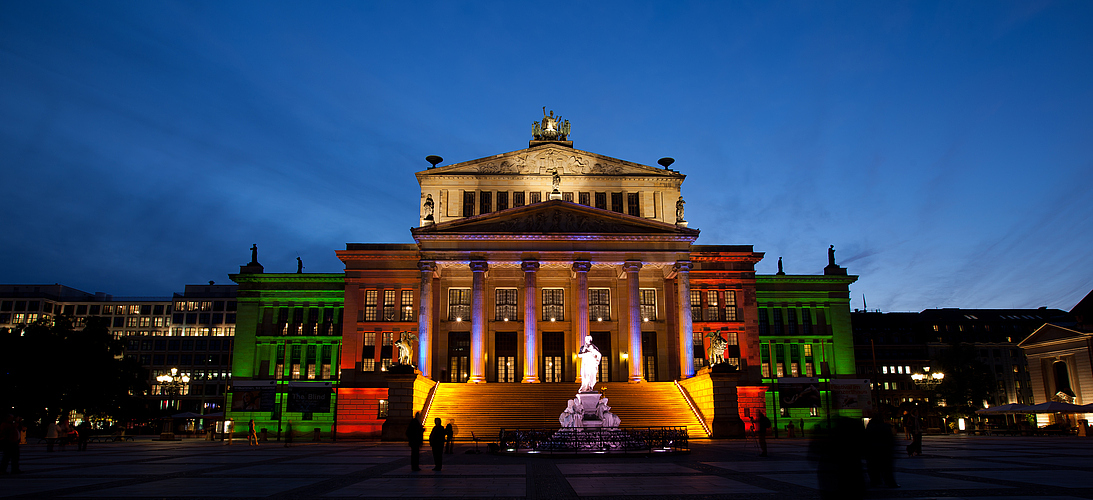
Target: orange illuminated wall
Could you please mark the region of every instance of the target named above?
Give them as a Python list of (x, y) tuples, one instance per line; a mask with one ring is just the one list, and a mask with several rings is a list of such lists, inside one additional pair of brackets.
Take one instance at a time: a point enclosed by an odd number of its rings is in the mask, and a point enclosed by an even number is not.
[(338, 392), (338, 410), (337, 433), (339, 438), (380, 438), (384, 420), (379, 418), (380, 401), (388, 398), (388, 388), (340, 388)]

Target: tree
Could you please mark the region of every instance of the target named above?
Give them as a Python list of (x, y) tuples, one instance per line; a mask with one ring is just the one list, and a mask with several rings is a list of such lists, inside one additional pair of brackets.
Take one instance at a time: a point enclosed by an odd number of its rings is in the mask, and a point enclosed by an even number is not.
[(937, 392), (946, 402), (947, 413), (951, 414), (970, 415), (982, 407), (982, 402), (987, 399), (991, 393), (994, 384), (989, 367), (977, 359), (975, 347), (971, 344), (954, 343), (938, 354), (937, 362), (945, 376), (942, 383), (938, 385)]
[(91, 416), (108, 416), (118, 421), (139, 417), (148, 390), (145, 371), (136, 361), (123, 358), (121, 342), (112, 338), (104, 319), (90, 317), (84, 329), (76, 330), (70, 318), (59, 316), (48, 322), (44, 321), (0, 334), (0, 363), (4, 367), (0, 375), (0, 402), (28, 420), (46, 423), (73, 410)]

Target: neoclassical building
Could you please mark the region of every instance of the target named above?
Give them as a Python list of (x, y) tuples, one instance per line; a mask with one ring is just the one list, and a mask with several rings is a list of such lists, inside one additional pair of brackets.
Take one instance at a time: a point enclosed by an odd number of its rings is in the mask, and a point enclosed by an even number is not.
[[(760, 409), (787, 417), (820, 418), (815, 409), (780, 408), (771, 393), (778, 378), (817, 382), (855, 375), (847, 288), (856, 278), (830, 260), (824, 274), (755, 276), (755, 264), (765, 256), (748, 245), (695, 245), (700, 231), (687, 225), (681, 188), (686, 177), (665, 158), (653, 167), (575, 149), (567, 137), (568, 123), (549, 115), (538, 124), (528, 148), (441, 167), (439, 157), (429, 157), (433, 166), (416, 174), (420, 185), (419, 216), (410, 244), (350, 243), (336, 255), (345, 263), (343, 308), (335, 317), (340, 324), (339, 371), (330, 377), (336, 402), (328, 416), (309, 415), (310, 419), (325, 421), (343, 436), (399, 435), (392, 422), (422, 411), (455, 418), (432, 407), (472, 406), (479, 396), (458, 393), (457, 387), (509, 384), (517, 393), (533, 399), (550, 384), (573, 385), (581, 372), (576, 352), (588, 335), (604, 355), (597, 370), (599, 383), (618, 384), (617, 398), (642, 398), (642, 388), (668, 387), (683, 408), (707, 434), (726, 435)], [(244, 342), (247, 318), (276, 318), (275, 309), (312, 307), (308, 303), (284, 305), (267, 289), (261, 302), (248, 301), (248, 283), (267, 282), (244, 270), (231, 278), (240, 283), (240, 319), (236, 344)], [(235, 362), (246, 366), (234, 376), (245, 385), (243, 373), (264, 370), (257, 378), (292, 381), (291, 362), (267, 359), (292, 350), (291, 346), (248, 361), (238, 349)], [(415, 375), (392, 375), (388, 370), (399, 357), (395, 344), (405, 338), (414, 346)], [(727, 365), (727, 382), (717, 385), (705, 365), (714, 338)], [(281, 333), (300, 330), (293, 322), (254, 329), (277, 336), (253, 341), (277, 346)], [(265, 413), (245, 413), (240, 418), (270, 419)], [(271, 311), (244, 312), (249, 303)], [(329, 335), (314, 342), (331, 342)]]

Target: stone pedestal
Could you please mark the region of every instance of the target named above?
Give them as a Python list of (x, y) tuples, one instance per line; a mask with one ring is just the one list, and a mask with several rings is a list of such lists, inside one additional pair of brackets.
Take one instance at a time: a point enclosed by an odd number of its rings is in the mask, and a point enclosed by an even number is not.
[(590, 413), (595, 414), (595, 410), (601, 397), (600, 392), (579, 392), (576, 396), (581, 403), (585, 416)]

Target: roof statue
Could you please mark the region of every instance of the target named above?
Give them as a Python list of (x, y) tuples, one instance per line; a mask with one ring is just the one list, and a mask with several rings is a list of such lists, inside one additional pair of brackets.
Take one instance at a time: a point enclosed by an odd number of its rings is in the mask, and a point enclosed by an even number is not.
[(570, 133), (570, 124), (568, 120), (562, 120), (560, 116), (555, 117), (552, 109), (548, 115), (544, 105), (543, 110), (544, 116), (542, 120), (533, 122), (533, 139), (553, 141), (551, 140), (565, 141)]

